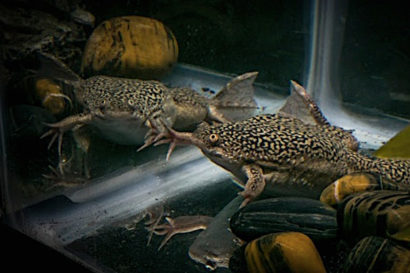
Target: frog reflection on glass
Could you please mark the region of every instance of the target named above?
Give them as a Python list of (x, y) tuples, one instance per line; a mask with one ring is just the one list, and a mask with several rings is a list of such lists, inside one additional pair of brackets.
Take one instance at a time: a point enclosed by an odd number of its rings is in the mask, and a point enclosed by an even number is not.
[(316, 104), (312, 101), (303, 87), (292, 81), (291, 86), (293, 96), (299, 97), (310, 113), (309, 119), (288, 111), (289, 107), (285, 105), (278, 114), (271, 114), (261, 115), (241, 121), (216, 125), (203, 124), (192, 133), (184, 132), (178, 132), (168, 127), (168, 133), (161, 133), (156, 138), (157, 144), (171, 143), (168, 154), (168, 158), (176, 144), (192, 144), (200, 148), (209, 159), (232, 173), (241, 185), (244, 185), (244, 191), (240, 193), (245, 199), (242, 206), (257, 198), (263, 191), (271, 189), (275, 191), (283, 186), (298, 191), (298, 195), (305, 195), (316, 198), (324, 188), (338, 178), (350, 173), (361, 172), (367, 172), (381, 177), (385, 180), (397, 184), (398, 189), (410, 190), (410, 165), (409, 161), (370, 158), (357, 152), (358, 144), (356, 140), (350, 132), (329, 124), (323, 116)]

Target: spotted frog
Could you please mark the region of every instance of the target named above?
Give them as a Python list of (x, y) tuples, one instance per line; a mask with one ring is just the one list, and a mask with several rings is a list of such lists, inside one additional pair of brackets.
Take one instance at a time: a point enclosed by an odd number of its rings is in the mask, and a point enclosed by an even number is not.
[[(233, 244), (232, 235), (220, 234), (228, 229), (221, 226), (240, 206), (244, 206), (262, 194), (305, 196), (317, 199), (324, 188), (338, 178), (350, 173), (368, 172), (378, 175), (381, 179), (390, 181), (396, 185), (399, 190), (410, 190), (410, 165), (409, 161), (377, 159), (358, 154), (358, 143), (351, 132), (335, 126), (331, 126), (302, 86), (291, 81), (291, 95), (277, 114), (260, 115), (241, 121), (215, 125), (203, 124), (192, 133), (176, 131), (168, 127), (168, 132), (156, 135), (156, 144), (171, 143), (167, 157), (169, 157), (177, 144), (188, 144), (197, 146), (213, 162), (231, 172), (244, 189), (238, 197), (220, 213), (221, 218), (210, 223), (209, 227), (216, 225), (216, 229), (208, 229), (200, 234), (189, 250), (190, 257), (211, 269), (218, 267), (227, 267), (227, 263), (237, 245)], [(166, 239), (175, 234), (195, 230), (196, 222), (178, 217), (158, 228), (153, 226), (151, 230), (158, 235), (168, 235)], [(204, 229), (203, 225), (198, 225), (198, 229)]]
[[(86, 79), (82, 79), (70, 70), (65, 74), (70, 76), (69, 84), (74, 87), (75, 99), (84, 108), (81, 113), (69, 116), (58, 122), (48, 125), (52, 128), (42, 136), (53, 135), (50, 145), (58, 138), (59, 153), (61, 156), (61, 146), (63, 133), (70, 130), (74, 130), (89, 124), (98, 128), (102, 136), (118, 144), (143, 145), (141, 149), (153, 143), (154, 133), (163, 132), (168, 127), (180, 130), (192, 130), (198, 124), (204, 121), (228, 122), (230, 118), (221, 111), (227, 108), (237, 108), (256, 109), (256, 104), (253, 97), (253, 89), (252, 85), (258, 73), (254, 72), (246, 73), (235, 78), (230, 82), (215, 96), (211, 99), (202, 96), (190, 88), (169, 88), (159, 81), (131, 79), (105, 76), (96, 76)], [(50, 56), (46, 56), (49, 62), (57, 63), (60, 70), (69, 70), (65, 65)]]
[(232, 173), (235, 178), (245, 189), (240, 193), (245, 199), (240, 206), (244, 206), (259, 196), (263, 192), (271, 190), (282, 195), (281, 188), (285, 188), (284, 192), (291, 190), (297, 190), (301, 196), (305, 195), (317, 198), (324, 188), (338, 178), (350, 173), (361, 172), (366, 172), (374, 174), (385, 180), (398, 184), (404, 189), (410, 190), (410, 162), (402, 160), (376, 159), (357, 153), (358, 144), (351, 132), (329, 124), (324, 117), (315, 103), (310, 98), (304, 88), (295, 82), (291, 82), (291, 91), (304, 102), (310, 112), (310, 121), (301, 119), (288, 111), (284, 111), (286, 104), (278, 114), (259, 115), (242, 121), (213, 125), (203, 124), (193, 132), (178, 132), (169, 128), (168, 133), (158, 135), (157, 140), (163, 137), (157, 144), (170, 142), (169, 156), (176, 144), (192, 144), (196, 146), (213, 162)]

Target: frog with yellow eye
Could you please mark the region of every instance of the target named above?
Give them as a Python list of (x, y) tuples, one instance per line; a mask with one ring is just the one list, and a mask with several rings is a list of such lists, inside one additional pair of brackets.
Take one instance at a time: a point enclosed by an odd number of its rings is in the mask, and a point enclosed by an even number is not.
[(282, 111), (276, 114), (268, 114), (256, 116), (242, 121), (213, 125), (203, 124), (193, 132), (178, 132), (170, 128), (166, 134), (158, 134), (157, 139), (165, 138), (155, 144), (170, 143), (168, 158), (177, 144), (191, 144), (196, 146), (213, 162), (232, 173), (236, 180), (245, 187), (241, 194), (245, 199), (240, 206), (244, 206), (259, 196), (262, 192), (271, 191), (277, 194), (292, 191), (298, 191), (297, 195), (318, 198), (322, 190), (328, 185), (337, 179), (347, 174), (359, 172), (366, 172), (379, 176), (384, 180), (397, 184), (399, 189), (410, 190), (410, 162), (402, 160), (382, 159), (368, 157), (357, 152), (358, 143), (350, 132), (329, 124), (323, 116), (316, 104), (312, 101), (303, 87), (292, 80), (291, 84), (292, 92), (303, 99), (311, 114), (313, 122), (307, 122)]

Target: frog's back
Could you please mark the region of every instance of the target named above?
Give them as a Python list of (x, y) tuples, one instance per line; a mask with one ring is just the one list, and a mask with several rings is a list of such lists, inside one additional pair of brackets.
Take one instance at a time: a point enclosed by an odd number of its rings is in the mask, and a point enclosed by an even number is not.
[(211, 128), (207, 134), (216, 133), (220, 138), (220, 144), (229, 153), (234, 157), (240, 158), (245, 161), (264, 161), (284, 163), (303, 157), (320, 158), (327, 160), (337, 161), (343, 145), (342, 141), (335, 136), (329, 133), (321, 126), (306, 124), (297, 119), (275, 115), (260, 115), (241, 122), (226, 124), (216, 127)]
[[(337, 168), (334, 173), (345, 174), (355, 172), (367, 172), (376, 175), (389, 182), (398, 183), (401, 189), (410, 190), (410, 160), (380, 159), (366, 156), (357, 152), (357, 145), (354, 138), (349, 131), (344, 130), (341, 128), (329, 125), (322, 126), (305, 124), (297, 119), (279, 117), (276, 115), (269, 115), (261, 118), (269, 120), (268, 125), (270, 136), (277, 140), (270, 140), (273, 141), (275, 149), (270, 148), (265, 152), (283, 161), (289, 162), (301, 157), (308, 158), (315, 160), (324, 160), (330, 164), (327, 166)], [(257, 126), (259, 122), (251, 122), (248, 126), (253, 127)], [(261, 119), (256, 116), (256, 120)], [(256, 131), (253, 128), (252, 132)]]
[(164, 97), (164, 92), (167, 88), (161, 83), (157, 81), (146, 81), (135, 79), (131, 79), (103, 76), (94, 76), (83, 81), (80, 87), (77, 91), (77, 98), (89, 111), (104, 110), (131, 112), (138, 110), (141, 114), (148, 109), (157, 109), (161, 104)]

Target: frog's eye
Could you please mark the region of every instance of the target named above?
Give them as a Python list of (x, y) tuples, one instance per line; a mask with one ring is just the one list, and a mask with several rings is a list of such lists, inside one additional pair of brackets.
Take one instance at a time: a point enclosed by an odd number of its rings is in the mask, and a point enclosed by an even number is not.
[(216, 134), (210, 134), (209, 139), (210, 142), (214, 144), (215, 143), (219, 140), (219, 136)]

